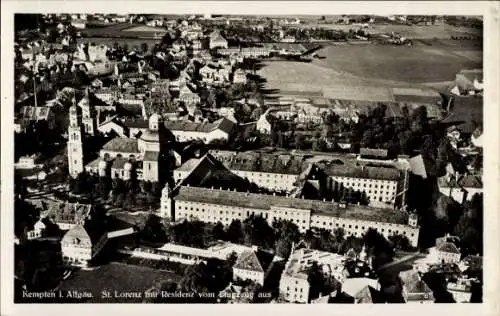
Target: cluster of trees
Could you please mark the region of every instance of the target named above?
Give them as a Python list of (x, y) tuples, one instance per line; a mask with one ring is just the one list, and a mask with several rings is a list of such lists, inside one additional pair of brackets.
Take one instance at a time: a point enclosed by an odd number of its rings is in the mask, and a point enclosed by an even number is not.
[(133, 208), (134, 207), (144, 207), (148, 205), (155, 204), (161, 194), (161, 189), (160, 184), (156, 182), (142, 181), (132, 178), (127, 181), (117, 178), (111, 180), (107, 177), (100, 177), (94, 174), (89, 174), (83, 171), (76, 179), (72, 178), (69, 179), (70, 190), (75, 194), (84, 194), (93, 199), (98, 198), (102, 199), (111, 203), (117, 207)]
[(368, 115), (361, 115), (353, 135), (353, 142), (362, 147), (387, 149), (391, 158), (401, 154), (409, 155), (418, 152), (426, 156), (434, 157), (436, 153), (436, 149), (440, 142), (444, 133), (442, 127), (431, 125), (427, 113), (426, 107), (422, 106), (415, 109), (411, 115), (407, 107), (402, 107), (402, 117), (386, 117), (387, 105), (380, 104), (372, 109)]
[(454, 234), (460, 238), (460, 246), (462, 254), (465, 255), (471, 254), (473, 255), (478, 254), (483, 255), (483, 221), (484, 217), (483, 210), (483, 194), (475, 194), (472, 199), (464, 204), (462, 208), (463, 212), (456, 225), (453, 230)]
[(394, 255), (394, 249), (411, 250), (410, 244), (406, 236), (392, 236), (390, 241), (372, 228), (362, 237), (348, 236), (346, 239), (344, 229), (336, 229), (333, 233), (327, 229), (310, 230), (304, 234), (300, 233), (298, 226), (291, 221), (275, 220), (272, 225), (268, 224), (267, 220), (261, 216), (252, 215), (243, 221), (233, 220), (229, 226), (225, 227), (219, 222), (214, 225), (198, 221), (184, 221), (175, 225), (167, 224), (162, 228), (158, 218), (151, 218), (144, 229), (156, 231), (149, 234), (154, 239), (146, 239), (155, 242), (163, 242), (168, 241), (194, 247), (205, 248), (217, 240), (222, 240), (234, 243), (259, 246), (264, 249), (272, 250), (279, 256), (285, 258), (289, 256), (292, 246), (302, 240), (309, 244), (311, 248), (336, 253), (345, 253), (351, 248), (359, 252), (364, 245), (368, 254), (374, 257), (374, 267), (379, 266), (391, 261)]

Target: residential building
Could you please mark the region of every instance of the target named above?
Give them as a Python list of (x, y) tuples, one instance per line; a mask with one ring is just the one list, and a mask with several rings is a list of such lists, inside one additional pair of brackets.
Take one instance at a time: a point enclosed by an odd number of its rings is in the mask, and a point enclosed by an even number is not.
[(32, 230), (28, 230), (26, 234), (27, 239), (30, 240), (37, 239), (43, 237), (47, 227), (46, 226), (46, 225), (43, 218), (41, 218), (35, 223), (33, 228)]
[(200, 97), (195, 93), (191, 90), (187, 84), (183, 84), (185, 85), (181, 85), (179, 92), (179, 101), (183, 102), (185, 105), (198, 104), (200, 103)]
[(471, 136), (471, 142), (473, 145), (473, 146), (481, 148), (483, 147), (483, 130), (481, 126), (475, 129)]
[(325, 278), (333, 277), (338, 281), (343, 280), (345, 276), (343, 272), (344, 268), (343, 264), (344, 258), (342, 255), (316, 250), (301, 248), (303, 249), (293, 250), (286, 264), (281, 276), (279, 286), (279, 291), (287, 302), (309, 303), (309, 297), (310, 285), (308, 279), (308, 274), (309, 270), (312, 266), (313, 262), (316, 262), (323, 272)]
[(241, 253), (233, 267), (233, 280), (250, 280), (254, 282), (263, 286), (266, 278), (272, 268), (273, 256), (272, 254), (256, 249), (251, 249), (253, 250), (248, 250)]
[(185, 186), (181, 184), (172, 191), (167, 185), (162, 192), (160, 216), (175, 221), (197, 219), (204, 222), (215, 223), (220, 222), (225, 225), (229, 225), (232, 221), (237, 219), (242, 221), (252, 215), (264, 217), (271, 226), (274, 220), (289, 220), (296, 224), (302, 233), (312, 228), (322, 228), (333, 231), (338, 228), (343, 228), (347, 236), (353, 235), (359, 237), (371, 228), (375, 229), (387, 238), (394, 234), (399, 234), (407, 237), (414, 248), (417, 244), (419, 232), (418, 220), (416, 215), (390, 209), (379, 209), (364, 206), (305, 199), (217, 189)]
[(460, 72), (456, 74), (455, 82), (456, 86), (462, 94), (474, 94), (482, 92), (484, 88), (483, 79), (483, 69), (465, 69), (460, 71)]
[(50, 107), (44, 106), (24, 106), (21, 110), (19, 119), (20, 129), (23, 130), (32, 123), (41, 121), (45, 121), (49, 129), (53, 129), (55, 126), (55, 117), (53, 111)]
[(351, 298), (353, 304), (366, 304), (379, 303), (378, 299), (379, 295), (378, 291), (379, 287), (378, 281), (373, 279), (367, 278), (347, 278), (342, 284), (342, 294), (347, 298)]
[(88, 204), (73, 203), (67, 202), (62, 203), (57, 203), (51, 206), (47, 215), (46, 219), (55, 224), (62, 230), (68, 230), (78, 225), (83, 225), (85, 221), (91, 214), (93, 212), (92, 205)]
[(118, 118), (117, 116), (112, 116), (107, 119), (99, 124), (97, 128), (98, 131), (103, 135), (108, 136), (114, 134), (119, 137), (127, 137), (128, 135), (126, 127), (123, 124)]
[(63, 261), (68, 264), (78, 266), (88, 266), (94, 258), (98, 255), (105, 245), (107, 241), (107, 234), (101, 223), (97, 223), (94, 221), (86, 221), (85, 223), (76, 225), (67, 232), (63, 237), (61, 241), (61, 249)]
[(210, 35), (209, 41), (209, 45), (210, 49), (219, 48), (228, 48), (228, 44), (227, 40), (223, 37), (222, 36), (219, 31), (215, 30)]
[(265, 134), (270, 134), (272, 126), (269, 120), (269, 115), (270, 109), (267, 109), (265, 113), (261, 115), (257, 121), (256, 126), (256, 128), (260, 133)]
[(422, 276), (420, 272), (413, 270), (409, 270), (398, 273), (402, 284), (402, 294), (404, 299), (406, 303), (433, 303), (434, 299), (433, 292), (424, 280), (422, 280)]
[(452, 294), (454, 299), (456, 303), (470, 303), (470, 301), (472, 294), (472, 287), (471, 280), (469, 279), (464, 278), (460, 277), (456, 282), (448, 282), (447, 287), (447, 291)]
[(165, 124), (166, 128), (172, 132), (178, 142), (183, 142), (195, 140), (200, 140), (207, 144), (215, 140), (222, 140), (227, 141), (231, 135), (235, 127), (235, 124), (226, 118), (222, 118), (212, 123), (209, 122), (197, 123), (186, 121), (166, 121)]
[(241, 69), (237, 69), (233, 74), (233, 83), (238, 84), (245, 84), (247, 81), (247, 75), (245, 71)]
[(455, 245), (453, 236), (447, 235), (441, 238), (437, 238), (435, 247), (429, 248), (429, 258), (435, 263), (450, 263), (459, 264), (461, 256), (460, 249)]
[(438, 185), (440, 193), (455, 200), (456, 202), (461, 204), (464, 203), (468, 194), (466, 190), (459, 185), (454, 175), (449, 175), (449, 174), (442, 177), (438, 178)]

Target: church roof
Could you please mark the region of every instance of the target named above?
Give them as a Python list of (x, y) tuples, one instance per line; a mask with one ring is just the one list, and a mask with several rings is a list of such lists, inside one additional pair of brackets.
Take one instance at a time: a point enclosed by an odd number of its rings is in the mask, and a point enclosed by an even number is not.
[(114, 152), (136, 153), (139, 153), (138, 144), (138, 143), (137, 139), (125, 138), (121, 137), (117, 137), (112, 139), (103, 146), (103, 150)]

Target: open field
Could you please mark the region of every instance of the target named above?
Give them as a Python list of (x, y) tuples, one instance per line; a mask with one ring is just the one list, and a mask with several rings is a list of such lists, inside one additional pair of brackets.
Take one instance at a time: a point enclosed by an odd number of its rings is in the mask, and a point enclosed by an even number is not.
[(457, 53), (454, 49), (442, 46), (425, 46), (421, 45), (411, 46), (388, 46), (370, 45), (366, 46), (328, 46), (318, 51), (318, 55), (327, 58), (315, 61), (317, 65), (343, 72), (347, 72), (357, 76), (368, 78), (411, 82), (416, 83), (438, 81), (453, 80), (457, 72), (465, 68), (482, 68), (482, 53), (478, 50), (471, 50), (469, 54), (462, 50)]
[(482, 68), (482, 51), (470, 43), (460, 47), (432, 41), (426, 45), (419, 43), (413, 46), (369, 45), (329, 45), (317, 51), (318, 55), (324, 59), (315, 59), (312, 63), (274, 62), (265, 63), (259, 74), (267, 80), (268, 88), (286, 90), (302, 90), (315, 91), (340, 84), (345, 85), (375, 85), (379, 86), (418, 85), (423, 83), (449, 81), (454, 80), (456, 73), (465, 68)]
[(101, 291), (108, 290), (112, 296), (115, 290), (120, 293), (127, 292), (136, 292), (143, 293), (158, 281), (166, 281), (171, 280), (175, 282), (179, 281), (180, 277), (172, 273), (134, 265), (130, 265), (119, 263), (112, 263), (98, 267), (92, 270), (80, 270), (76, 272), (68, 279), (63, 281), (59, 288), (62, 291), (76, 291), (81, 292), (88, 291), (93, 294), (93, 298), (88, 302), (99, 303), (140, 303), (143, 299), (123, 298), (101, 298)]
[[(482, 37), (482, 31), (478, 29), (463, 27), (457, 27), (445, 24), (439, 25), (424, 26), (414, 25), (393, 25), (389, 24), (385, 25), (381, 24), (372, 24), (366, 29), (369, 33), (374, 34), (389, 33), (394, 32), (400, 34), (401, 36), (413, 39), (432, 39), (436, 38), (441, 39), (449, 39), (453, 36), (461, 36)], [(320, 28), (338, 30), (348, 31), (351, 29), (360, 29), (361, 25), (327, 24), (308, 23), (300, 26), (307, 28)]]

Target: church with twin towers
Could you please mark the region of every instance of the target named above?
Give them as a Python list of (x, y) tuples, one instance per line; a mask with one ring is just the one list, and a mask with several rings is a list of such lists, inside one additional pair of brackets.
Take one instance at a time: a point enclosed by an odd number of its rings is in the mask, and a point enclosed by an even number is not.
[(151, 115), (148, 120), (148, 127), (143, 129), (140, 134), (129, 137), (115, 137), (108, 140), (97, 153), (90, 152), (87, 147), (99, 133), (98, 126), (98, 114), (89, 101), (89, 93), (87, 89), (83, 98), (77, 104), (75, 98), (69, 110), (68, 144), (68, 164), (70, 177), (76, 178), (83, 173), (114, 179), (147, 181), (152, 182), (164, 182), (164, 175), (166, 170), (161, 170), (169, 165), (170, 154), (169, 145), (172, 136), (165, 127), (163, 118), (156, 113)]

